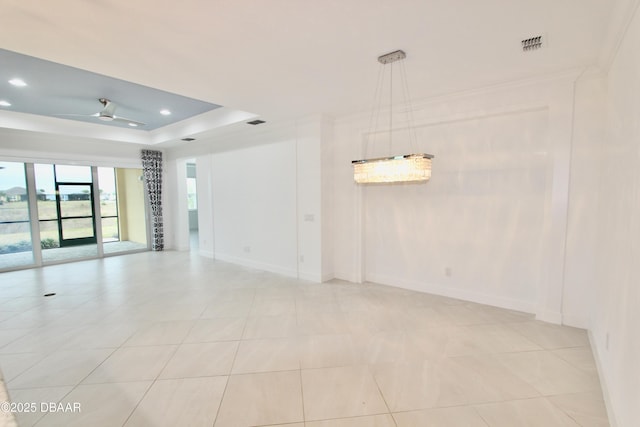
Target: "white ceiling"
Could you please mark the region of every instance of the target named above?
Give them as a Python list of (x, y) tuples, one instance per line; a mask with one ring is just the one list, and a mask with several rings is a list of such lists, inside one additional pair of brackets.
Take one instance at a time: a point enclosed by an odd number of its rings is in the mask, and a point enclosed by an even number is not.
[[(337, 115), (371, 109), (378, 69), (377, 56), (399, 48), (407, 52), (406, 66), (412, 100), (596, 64), (610, 35), (608, 31), (613, 9), (621, 0), (299, 0), (184, 0), (180, 2), (164, 2), (156, 0), (59, 0), (55, 2), (36, 0), (3, 0), (0, 22), (0, 46), (6, 49), (224, 106), (230, 112), (249, 111), (269, 121), (320, 113)], [(547, 47), (527, 54), (521, 51), (520, 40), (543, 33)]]

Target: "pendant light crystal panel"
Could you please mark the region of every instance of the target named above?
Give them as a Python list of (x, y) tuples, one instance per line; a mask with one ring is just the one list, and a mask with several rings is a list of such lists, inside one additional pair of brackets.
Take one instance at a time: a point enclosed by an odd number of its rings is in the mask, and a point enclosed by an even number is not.
[[(354, 181), (359, 184), (364, 184), (406, 182), (425, 182), (429, 180), (431, 176), (431, 166), (433, 155), (427, 154), (409, 154), (389, 157), (358, 160), (352, 161), (354, 172)], [(406, 58), (405, 51), (398, 50), (378, 57), (378, 61), (385, 66)], [(390, 119), (390, 139), (393, 126), (392, 128)], [(410, 108), (409, 100), (405, 98), (405, 101)], [(390, 108), (394, 105), (390, 99)], [(391, 88), (392, 89), (393, 81), (391, 77)], [(390, 117), (392, 117), (392, 110), (390, 110)]]
[(361, 160), (352, 161), (354, 169), (354, 179), (356, 183), (382, 183), (427, 181), (431, 176), (431, 163), (433, 156), (426, 154), (411, 154), (408, 155), (385, 158)]

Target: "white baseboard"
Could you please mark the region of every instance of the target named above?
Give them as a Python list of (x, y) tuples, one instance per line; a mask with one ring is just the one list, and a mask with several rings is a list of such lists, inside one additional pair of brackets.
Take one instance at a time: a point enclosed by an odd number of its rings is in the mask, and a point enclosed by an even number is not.
[(279, 274), (290, 277), (297, 278), (298, 275), (296, 270), (280, 266), (262, 262), (220, 253), (217, 252), (213, 254), (215, 259), (251, 268), (262, 270)]
[(535, 308), (534, 304), (529, 302), (506, 297), (476, 292), (458, 288), (436, 284), (404, 280), (382, 275), (369, 275), (369, 281), (416, 291), (438, 295), (502, 308), (529, 313), (535, 313)]
[(592, 353), (595, 361), (599, 378), (605, 405), (610, 426), (613, 427), (618, 427), (609, 390), (600, 355), (596, 341), (591, 330), (588, 328), (588, 336)]
[(299, 279), (308, 281), (316, 283), (321, 283), (323, 282), (322, 277), (320, 274), (312, 273), (307, 273), (301, 272), (297, 275)]
[(323, 273), (321, 277), (321, 282), (326, 282), (335, 278), (336, 278), (334, 274), (332, 273)]
[(214, 257), (214, 253), (213, 251), (199, 250), (198, 252), (200, 256), (201, 256), (213, 259)]
[(562, 317), (562, 324), (573, 327), (584, 329), (588, 329), (589, 325), (588, 320), (580, 316), (575, 316), (564, 314)]
[(540, 310), (542, 311), (536, 312), (536, 320), (538, 320), (559, 325), (561, 325), (563, 320), (562, 313), (558, 312), (545, 310)]

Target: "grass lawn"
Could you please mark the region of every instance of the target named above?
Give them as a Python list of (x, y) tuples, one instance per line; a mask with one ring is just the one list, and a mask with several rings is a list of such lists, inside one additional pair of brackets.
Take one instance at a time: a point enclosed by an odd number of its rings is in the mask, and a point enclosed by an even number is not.
[[(38, 214), (40, 220), (40, 240), (51, 239), (59, 241), (57, 221), (41, 221), (47, 219), (57, 219), (56, 202), (39, 200), (37, 204)], [(29, 222), (10, 224), (0, 224), (0, 247), (12, 245), (28, 245), (31, 241), (31, 236)], [(0, 205), (0, 222), (7, 221), (29, 221), (28, 205), (26, 201), (20, 202), (5, 202)], [(83, 219), (70, 219), (63, 222), (66, 239), (71, 238), (84, 237), (93, 235), (91, 220)], [(66, 201), (61, 203), (62, 217), (91, 215), (91, 205), (89, 201)], [(104, 220), (102, 228), (104, 239), (117, 238), (118, 234), (117, 220)], [(108, 216), (117, 215), (117, 206), (115, 201), (101, 201), (101, 215)]]

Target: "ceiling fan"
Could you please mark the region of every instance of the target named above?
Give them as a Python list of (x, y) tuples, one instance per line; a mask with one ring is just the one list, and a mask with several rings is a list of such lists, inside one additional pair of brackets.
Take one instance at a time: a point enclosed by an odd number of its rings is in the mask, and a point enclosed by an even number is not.
[(117, 105), (108, 99), (106, 98), (99, 98), (98, 101), (103, 105), (103, 109), (99, 112), (90, 115), (72, 114), (56, 114), (59, 116), (91, 117), (95, 117), (100, 120), (109, 122), (114, 121), (119, 122), (126, 123), (133, 127), (143, 126), (147, 124), (142, 122), (116, 115), (115, 112)]

